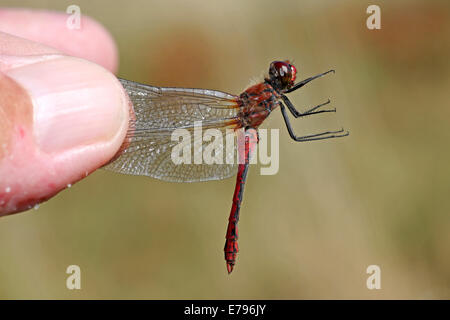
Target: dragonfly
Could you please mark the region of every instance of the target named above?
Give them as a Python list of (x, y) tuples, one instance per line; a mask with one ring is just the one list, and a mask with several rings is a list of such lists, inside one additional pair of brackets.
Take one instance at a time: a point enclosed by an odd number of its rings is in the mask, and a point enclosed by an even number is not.
[[(336, 112), (336, 108), (330, 109), (323, 108), (330, 100), (302, 112), (297, 110), (286, 95), (304, 86), (315, 79), (334, 72), (330, 70), (297, 82), (297, 68), (288, 60), (273, 61), (270, 65), (268, 74), (263, 81), (251, 86), (238, 96), (215, 90), (153, 86), (119, 78), (131, 101), (132, 105), (129, 128), (122, 146), (116, 157), (105, 168), (119, 173), (146, 176), (170, 182), (195, 182), (225, 179), (236, 175), (236, 182), (226, 234), (224, 253), (228, 275), (234, 270), (238, 252), (238, 224), (244, 189), (252, 155), (259, 141), (258, 128), (274, 109), (279, 107), (290, 136), (294, 141), (301, 142), (314, 141), (347, 136), (349, 132), (343, 129), (300, 136), (295, 134), (288, 115), (288, 110), (295, 119), (321, 113)], [(200, 121), (202, 128), (216, 129), (222, 137), (222, 142), (230, 138), (241, 141), (223, 155), (239, 161), (208, 163), (195, 161), (180, 163), (173, 161), (172, 151), (179, 142), (173, 139), (173, 132), (180, 129), (192, 133)], [(192, 160), (208, 146), (205, 138), (190, 134), (188, 149), (188, 156)]]

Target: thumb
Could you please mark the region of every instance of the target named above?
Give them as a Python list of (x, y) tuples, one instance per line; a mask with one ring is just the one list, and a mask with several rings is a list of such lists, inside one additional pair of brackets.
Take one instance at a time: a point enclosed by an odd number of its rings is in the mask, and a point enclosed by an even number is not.
[(78, 58), (61, 55), (57, 53), (28, 56), (0, 56), (0, 216), (28, 209), (49, 198), (68, 186), (81, 179), (110, 160), (119, 148), (125, 136), (128, 124), (129, 101), (122, 87), (114, 75), (96, 64)]

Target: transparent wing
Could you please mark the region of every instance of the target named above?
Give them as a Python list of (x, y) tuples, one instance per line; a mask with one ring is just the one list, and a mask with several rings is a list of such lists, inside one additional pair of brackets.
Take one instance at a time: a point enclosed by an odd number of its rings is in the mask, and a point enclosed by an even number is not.
[[(220, 91), (200, 89), (174, 88), (163, 88), (146, 85), (126, 80), (119, 79), (126, 90), (133, 104), (134, 114), (130, 122), (129, 128), (122, 152), (118, 158), (103, 168), (124, 174), (143, 175), (167, 181), (180, 182), (191, 182), (223, 179), (234, 175), (237, 170), (236, 160), (230, 162), (237, 157), (236, 136), (233, 129), (237, 128), (239, 121), (238, 117), (239, 107), (236, 101), (237, 97)], [(182, 164), (174, 160), (174, 155), (185, 160)], [(209, 140), (204, 138), (206, 133), (212, 133)], [(181, 145), (187, 147), (175, 149), (179, 151), (174, 153), (174, 148)], [(213, 161), (204, 157), (213, 154)]]

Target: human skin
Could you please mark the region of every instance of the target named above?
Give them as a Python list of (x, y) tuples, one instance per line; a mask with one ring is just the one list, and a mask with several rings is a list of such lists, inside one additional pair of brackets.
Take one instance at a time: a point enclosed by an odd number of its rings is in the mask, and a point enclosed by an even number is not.
[(120, 148), (128, 127), (130, 103), (124, 90), (113, 73), (117, 70), (118, 58), (116, 46), (111, 36), (100, 24), (87, 17), (81, 18), (81, 30), (71, 30), (66, 27), (67, 14), (53, 12), (16, 9), (0, 9), (0, 216), (24, 211), (50, 198), (62, 190), (87, 176), (110, 160)]

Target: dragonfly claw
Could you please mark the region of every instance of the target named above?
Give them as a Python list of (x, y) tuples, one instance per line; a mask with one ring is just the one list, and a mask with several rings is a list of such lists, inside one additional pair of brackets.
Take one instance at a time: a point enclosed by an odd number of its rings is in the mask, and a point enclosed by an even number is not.
[(224, 250), (225, 252), (225, 259), (226, 261), (228, 274), (230, 274), (233, 270), (235, 263), (237, 254), (239, 250), (238, 249), (237, 239), (227, 239)]
[(228, 274), (231, 274), (232, 270), (233, 272), (234, 264), (227, 262), (227, 268)]

